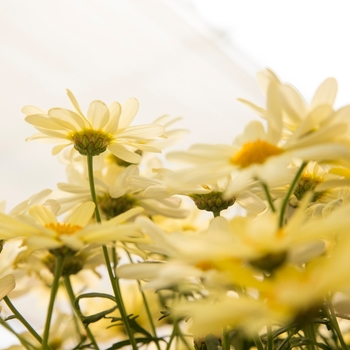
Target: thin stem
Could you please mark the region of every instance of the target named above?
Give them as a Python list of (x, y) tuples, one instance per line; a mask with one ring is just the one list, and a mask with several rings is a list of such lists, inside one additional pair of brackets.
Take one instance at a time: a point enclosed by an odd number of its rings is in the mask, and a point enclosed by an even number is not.
[[(122, 318), (124, 322), (124, 326), (129, 339), (132, 346), (133, 350), (138, 350), (136, 341), (132, 330), (130, 326), (128, 317), (121, 293), (118, 278), (114, 274), (112, 269), (107, 247), (104, 245), (102, 247), (107, 270), (117, 304)], [(93, 170), (93, 157), (90, 153), (87, 157), (88, 172), (90, 188), (91, 196), (92, 200), (95, 204), (95, 215), (97, 223), (101, 223), (101, 217), (99, 211), (96, 194), (94, 181)]]
[(272, 329), (271, 325), (267, 325), (267, 350), (273, 350), (273, 347), (274, 343)]
[(266, 197), (267, 200), (272, 211), (272, 212), (276, 212), (275, 206), (274, 206), (272, 198), (267, 185), (263, 182), (261, 182), (261, 184), (265, 193)]
[(7, 296), (5, 296), (3, 300), (4, 300), (8, 307), (19, 321), (24, 325), (27, 329), (40, 344), (42, 343), (42, 339), (40, 336), (26, 320), (21, 314), (15, 307)]
[(327, 297), (327, 307), (325, 308), (331, 323), (332, 327), (336, 334), (341, 345), (341, 349), (343, 350), (347, 350), (348, 348), (347, 344), (345, 342), (341, 331), (339, 327), (335, 312), (333, 306), (332, 302), (330, 297)]
[(289, 332), (288, 336), (284, 339), (277, 349), (277, 350), (281, 350), (285, 347), (283, 346), (286, 345), (294, 335), (295, 334), (298, 332), (298, 328), (296, 328), (291, 332)]
[(316, 338), (314, 326), (311, 322), (311, 324), (306, 325), (303, 329), (304, 334), (307, 338), (311, 340), (312, 342), (311, 344), (307, 345), (307, 348), (310, 350), (315, 350)]
[(114, 276), (107, 248), (106, 246), (102, 246), (104, 256), (106, 264), (107, 270), (111, 283), (116, 300), (121, 316), (124, 321), (124, 324), (125, 328), (130, 340), (130, 342), (134, 350), (137, 350), (137, 344), (132, 330), (129, 324), (129, 321), (125, 306), (122, 297), (119, 284), (118, 278)]
[[(155, 338), (155, 343), (157, 347), (158, 350), (161, 350), (160, 345), (158, 339), (157, 333), (153, 318), (151, 314), (147, 299), (144, 292), (143, 292), (141, 283), (138, 279), (137, 281), (138, 285), (143, 301), (145, 308), (150, 324), (153, 334)], [(126, 248), (125, 251), (128, 257), (130, 262), (133, 263), (130, 253), (129, 253)]]
[(173, 323), (173, 328), (169, 341), (165, 350), (170, 350), (171, 346), (172, 343), (175, 338), (179, 337), (188, 350), (192, 350), (192, 348), (187, 341), (180, 328), (178, 324), (178, 320), (176, 318)]
[[(76, 314), (82, 323), (83, 317), (83, 316), (80, 310), (76, 308), (75, 307), (74, 300), (75, 302), (75, 296), (71, 283), (69, 276), (65, 276), (64, 278), (64, 282), (66, 290), (70, 300), (72, 306)], [(94, 336), (89, 328), (89, 326), (86, 326), (85, 328), (88, 336), (94, 346), (95, 350), (99, 350), (99, 348)]]
[(284, 226), (284, 218), (286, 210), (289, 200), (290, 197), (294, 191), (295, 188), (303, 171), (307, 164), (307, 162), (303, 162), (295, 176), (292, 183), (291, 184), (285, 197), (281, 208), (279, 220), (279, 226), (280, 228)]
[(30, 343), (10, 326), (7, 322), (0, 317), (0, 323), (3, 327), (16, 336), (21, 343), (26, 349), (31, 350), (35, 350), (36, 348), (35, 346)]
[(92, 200), (95, 204), (95, 213), (96, 221), (99, 223), (101, 223), (101, 217), (100, 215), (98, 206), (94, 180), (93, 169), (93, 156), (90, 154), (88, 154), (87, 157), (88, 173), (90, 189), (91, 196)]
[(224, 330), (223, 333), (222, 346), (222, 350), (230, 350), (230, 339), (229, 332), (226, 330)]
[(51, 292), (49, 304), (48, 309), (43, 338), (42, 346), (42, 350), (46, 350), (49, 349), (49, 344), (48, 346), (51, 320), (52, 316), (54, 303), (58, 289), (59, 285), (59, 280), (62, 274), (63, 265), (64, 259), (63, 255), (57, 255), (55, 258), (55, 264), (54, 277), (53, 282), (51, 288)]
[(264, 350), (263, 344), (259, 335), (260, 334), (253, 334), (253, 336), (252, 337), (256, 347), (259, 350)]

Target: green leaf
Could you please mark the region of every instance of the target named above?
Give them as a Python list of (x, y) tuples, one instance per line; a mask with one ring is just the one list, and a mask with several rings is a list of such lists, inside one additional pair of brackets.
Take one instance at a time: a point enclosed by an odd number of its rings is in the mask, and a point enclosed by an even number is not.
[[(136, 318), (140, 316), (135, 316), (132, 314), (131, 314), (126, 317), (128, 317), (128, 321), (131, 328), (135, 333), (140, 333), (144, 335), (148, 338), (152, 338), (153, 336), (146, 330), (137, 323)], [(108, 328), (115, 326), (118, 326), (123, 325), (123, 319), (120, 317), (106, 317), (111, 319), (111, 322), (116, 322), (120, 321), (121, 322), (120, 324), (116, 324), (109, 327)]]
[[(86, 316), (82, 315), (82, 321), (85, 326), (87, 326), (91, 323), (94, 323), (105, 317), (105, 316), (114, 311), (119, 307), (117, 305), (111, 308), (92, 315)], [(94, 298), (102, 298), (109, 299), (115, 302), (116, 302), (116, 298), (108, 294), (102, 293), (87, 293), (85, 294), (80, 295), (75, 299), (74, 304), (76, 308), (80, 313), (80, 307), (79, 303), (81, 299)]]
[[(160, 338), (144, 338), (140, 337), (142, 338), (135, 338), (136, 343), (142, 345), (149, 344), (153, 341), (157, 341), (161, 340), (164, 341), (164, 339)], [(114, 344), (106, 350), (116, 350), (128, 345), (130, 345), (130, 341), (131, 340), (127, 339), (125, 340), (124, 340)]]

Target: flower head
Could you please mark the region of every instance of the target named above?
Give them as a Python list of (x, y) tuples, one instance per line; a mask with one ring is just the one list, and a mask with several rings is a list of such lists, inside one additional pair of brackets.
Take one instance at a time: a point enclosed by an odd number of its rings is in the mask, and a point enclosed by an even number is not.
[(163, 126), (156, 124), (151, 124), (135, 126), (130, 126), (137, 113), (139, 105), (138, 101), (133, 98), (128, 99), (125, 103), (121, 104), (114, 102), (108, 107), (101, 101), (96, 100), (90, 103), (86, 118), (83, 114), (77, 101), (72, 93), (67, 89), (68, 96), (72, 104), (74, 111), (62, 108), (52, 108), (47, 112), (39, 108), (32, 106), (26, 106), (21, 110), (28, 116), (24, 119), (41, 132), (34, 135), (26, 140), (39, 139), (52, 139), (60, 144), (53, 148), (53, 154), (57, 154), (64, 148), (71, 145), (82, 155), (90, 155), (95, 156), (103, 152), (107, 149), (119, 158), (128, 162), (135, 163), (140, 162), (140, 155), (134, 152), (140, 150), (154, 152), (159, 152), (158, 148), (147, 144), (147, 141), (160, 137), (164, 137), (164, 130)]
[(96, 243), (103, 244), (117, 240), (128, 240), (133, 241), (136, 237), (136, 240), (142, 236), (138, 231), (138, 227), (134, 224), (128, 223), (123, 224), (126, 220), (142, 211), (142, 208), (134, 208), (123, 214), (118, 216), (106, 223), (100, 224), (93, 224), (89, 223), (94, 211), (95, 205), (91, 202), (86, 202), (80, 206), (63, 222), (59, 222), (55, 214), (48, 208), (42, 205), (34, 205), (28, 211), (28, 215), (20, 215), (14, 218), (0, 213), (0, 238), (5, 239), (18, 238), (22, 238), (29, 251), (39, 249), (46, 249), (53, 250), (65, 247), (72, 251), (78, 251), (82, 249), (89, 243)]

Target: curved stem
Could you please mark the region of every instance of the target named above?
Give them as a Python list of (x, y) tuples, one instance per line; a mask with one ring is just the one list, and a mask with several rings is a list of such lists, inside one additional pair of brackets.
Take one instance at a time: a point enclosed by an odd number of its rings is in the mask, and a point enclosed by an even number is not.
[(284, 218), (289, 199), (295, 188), (303, 171), (307, 164), (307, 162), (303, 162), (295, 176), (288, 190), (287, 194), (284, 199), (281, 209), (279, 219), (279, 226), (280, 228), (284, 226)]
[(42, 339), (40, 336), (26, 320), (21, 314), (15, 307), (7, 296), (5, 296), (3, 300), (4, 300), (8, 307), (13, 313), (15, 316), (26, 328), (40, 344), (42, 343)]
[[(75, 296), (71, 283), (69, 276), (65, 276), (64, 278), (64, 282), (66, 290), (70, 300), (72, 306), (74, 310), (81, 322), (82, 322), (83, 318), (83, 316), (80, 310), (76, 309), (74, 305), (75, 297)], [(94, 336), (89, 328), (89, 326), (86, 326), (85, 328), (88, 336), (91, 341), (93, 345), (96, 350), (99, 350), (99, 348)]]
[(267, 185), (263, 182), (261, 182), (261, 184), (265, 193), (266, 197), (267, 200), (272, 211), (272, 212), (276, 212), (275, 206), (274, 206), (272, 198)]
[[(112, 269), (107, 247), (104, 245), (102, 247), (107, 270), (117, 304), (122, 318), (124, 322), (125, 329), (131, 343), (133, 350), (138, 350), (136, 341), (132, 330), (130, 326), (128, 317), (121, 293), (118, 278), (114, 274)], [(94, 181), (93, 170), (93, 157), (90, 153), (87, 157), (88, 172), (90, 188), (91, 196), (92, 200), (95, 204), (95, 215), (97, 223), (101, 223), (101, 217), (99, 211), (96, 194)]]
[(47, 315), (46, 319), (42, 345), (42, 350), (46, 350), (49, 349), (49, 344), (48, 346), (51, 320), (52, 316), (54, 303), (58, 289), (59, 285), (59, 280), (62, 274), (62, 273), (64, 258), (62, 255), (57, 255), (55, 258), (55, 264), (54, 277), (53, 282), (51, 288), (51, 293), (50, 298)]

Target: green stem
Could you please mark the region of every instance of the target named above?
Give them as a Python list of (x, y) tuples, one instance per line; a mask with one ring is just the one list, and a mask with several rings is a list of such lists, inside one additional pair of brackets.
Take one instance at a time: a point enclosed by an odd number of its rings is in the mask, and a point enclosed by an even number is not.
[(13, 329), (12, 328), (7, 322), (0, 317), (0, 323), (3, 327), (16, 336), (21, 343), (26, 349), (31, 350), (36, 350), (37, 348), (35, 346), (30, 343)]
[(259, 350), (264, 350), (263, 344), (259, 335), (260, 334), (253, 334), (253, 336), (252, 337), (256, 347)]
[(95, 213), (96, 221), (99, 223), (101, 223), (101, 218), (98, 207), (94, 180), (93, 169), (93, 156), (90, 154), (88, 154), (87, 157), (88, 173), (90, 189), (91, 196), (92, 200), (95, 204)]
[[(121, 293), (118, 278), (114, 274), (112, 269), (107, 247), (104, 245), (102, 247), (107, 270), (117, 304), (122, 318), (124, 322), (125, 329), (131, 343), (133, 350), (138, 350), (136, 341), (132, 330), (130, 326), (128, 317)], [(93, 170), (93, 157), (90, 153), (87, 157), (88, 172), (90, 188), (91, 196), (92, 200), (95, 204), (95, 215), (97, 223), (101, 223), (101, 217), (99, 212), (96, 194), (94, 181)]]
[(226, 330), (224, 330), (223, 333), (222, 346), (222, 350), (230, 350), (230, 341), (229, 332)]
[(221, 211), (213, 211), (213, 214), (214, 218), (220, 216)]
[(273, 350), (274, 344), (272, 329), (271, 325), (267, 325), (267, 350)]
[(35, 350), (38, 348), (36, 347), (30, 343), (16, 331), (9, 326), (6, 321), (4, 321), (1, 317), (0, 319), (0, 323), (3, 327), (16, 336), (25, 349), (31, 350)]
[(44, 332), (42, 346), (42, 350), (46, 350), (49, 349), (49, 344), (48, 346), (51, 320), (52, 316), (54, 303), (58, 289), (59, 285), (59, 280), (62, 274), (63, 267), (64, 257), (63, 255), (57, 255), (55, 258), (55, 264), (54, 277), (53, 282), (51, 288), (51, 292), (47, 315)]
[(290, 197), (294, 191), (296, 186), (303, 171), (307, 164), (307, 162), (303, 162), (295, 176), (292, 183), (291, 184), (285, 197), (281, 208), (279, 220), (279, 226), (280, 228), (284, 226), (284, 218), (287, 207), (289, 200)]
[(188, 350), (192, 350), (193, 348), (190, 346), (185, 337), (182, 333), (181, 329), (179, 328), (178, 321), (176, 318), (173, 322), (173, 328), (169, 341), (165, 350), (170, 350), (171, 346), (172, 343), (175, 338), (179, 337)]
[[(137, 281), (138, 285), (143, 301), (145, 308), (150, 324), (155, 340), (155, 344), (156, 344), (158, 350), (161, 350), (157, 334), (156, 327), (155, 327), (153, 318), (151, 314), (147, 299), (144, 292), (143, 292), (141, 283), (138, 279)], [(126, 248), (125, 247), (125, 251), (128, 257), (130, 262), (133, 263), (130, 253), (128, 252)]]
[(3, 300), (4, 300), (8, 307), (19, 321), (20, 321), (33, 336), (40, 344), (42, 343), (42, 339), (40, 336), (26, 320), (21, 314), (15, 307), (7, 296), (5, 296)]
[(330, 297), (327, 297), (327, 307), (325, 308), (329, 318), (332, 327), (336, 334), (341, 345), (341, 349), (344, 350), (348, 350), (348, 347), (344, 340), (343, 336), (339, 327), (335, 312), (333, 306), (332, 302)]
[(315, 344), (317, 343), (316, 338), (314, 326), (312, 323), (307, 325), (303, 328), (304, 334), (305, 336), (313, 342), (306, 347), (310, 350), (315, 350)]
[[(81, 322), (83, 321), (83, 316), (81, 312), (81, 311), (76, 308), (74, 303), (75, 301), (75, 296), (71, 283), (69, 276), (65, 276), (64, 278), (64, 282), (66, 290), (70, 300), (72, 306), (74, 310)], [(89, 338), (91, 341), (93, 345), (96, 350), (99, 350), (99, 348), (94, 336), (89, 328), (89, 326), (86, 326), (85, 329)]]
[(267, 185), (263, 182), (261, 182), (261, 184), (265, 193), (266, 197), (267, 200), (272, 211), (272, 212), (276, 212), (275, 206), (274, 206), (272, 198)]
[(284, 339), (278, 347), (277, 350), (281, 350), (285, 348), (284, 347), (290, 340), (294, 335), (295, 334), (298, 332), (298, 328), (296, 328), (292, 331), (289, 331), (289, 332), (288, 336)]

